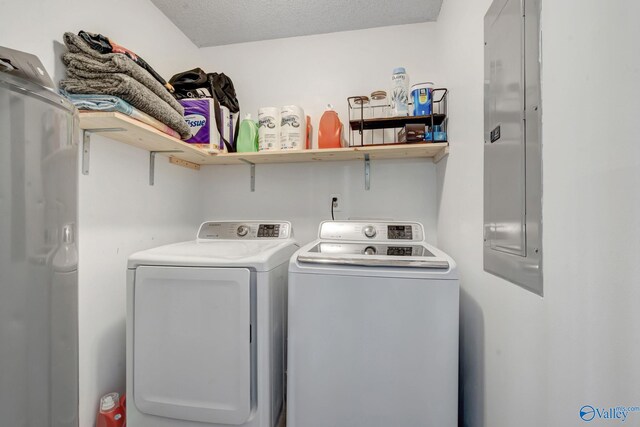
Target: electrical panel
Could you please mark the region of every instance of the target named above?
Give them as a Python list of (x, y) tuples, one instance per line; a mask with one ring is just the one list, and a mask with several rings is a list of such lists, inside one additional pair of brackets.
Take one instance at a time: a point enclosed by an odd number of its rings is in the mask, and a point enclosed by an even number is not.
[(485, 16), (485, 72), (484, 189), (484, 269), (519, 285), (538, 294), (543, 295), (542, 278), (541, 213), (542, 205), (541, 150), (540, 59), (540, 0), (495, 0)]

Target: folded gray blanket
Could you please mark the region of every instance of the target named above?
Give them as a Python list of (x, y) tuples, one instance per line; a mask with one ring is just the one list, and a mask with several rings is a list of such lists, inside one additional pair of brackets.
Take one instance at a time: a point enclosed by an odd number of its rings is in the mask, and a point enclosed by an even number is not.
[(172, 108), (149, 89), (134, 79), (127, 75), (119, 73), (93, 73), (93, 78), (76, 78), (73, 72), (68, 70), (69, 78), (60, 81), (60, 87), (70, 93), (81, 94), (102, 94), (120, 97), (135, 107), (177, 131), (183, 139), (191, 138), (191, 130), (184, 120), (184, 116)]
[(184, 114), (184, 109), (167, 90), (167, 89), (148, 73), (132, 60), (125, 55), (117, 53), (102, 54), (92, 48), (80, 37), (72, 33), (66, 32), (63, 38), (69, 52), (63, 55), (62, 59), (66, 66), (71, 78), (95, 78), (93, 73), (119, 73), (128, 75), (148, 88), (160, 98), (181, 114)]

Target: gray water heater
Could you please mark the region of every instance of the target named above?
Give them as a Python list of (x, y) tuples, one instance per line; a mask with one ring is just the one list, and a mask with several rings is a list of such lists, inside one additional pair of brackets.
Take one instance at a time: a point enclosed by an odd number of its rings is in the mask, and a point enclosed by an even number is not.
[(542, 252), (542, 186), (540, 72), (540, 0), (495, 0), (485, 16), (484, 25), (485, 49), (484, 88), (485, 121), (484, 140), (484, 269), (538, 294), (543, 295)]

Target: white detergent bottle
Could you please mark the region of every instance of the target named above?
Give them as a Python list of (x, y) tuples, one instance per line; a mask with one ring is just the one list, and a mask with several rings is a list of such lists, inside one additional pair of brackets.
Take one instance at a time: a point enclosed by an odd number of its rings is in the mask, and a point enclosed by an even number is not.
[(398, 67), (393, 70), (391, 93), (391, 116), (407, 116), (409, 112), (408, 107), (409, 78), (404, 67)]

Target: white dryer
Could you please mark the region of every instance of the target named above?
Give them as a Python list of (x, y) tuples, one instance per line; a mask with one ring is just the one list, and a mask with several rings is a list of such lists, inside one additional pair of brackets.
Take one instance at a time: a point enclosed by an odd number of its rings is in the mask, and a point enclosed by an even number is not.
[(249, 427), (272, 427), (278, 424), (284, 409), (287, 263), (292, 254), (298, 247), (292, 239), (291, 223), (286, 222), (256, 221), (202, 223), (196, 240), (159, 247), (131, 255), (128, 265), (127, 308), (127, 426), (134, 427), (211, 427), (234, 425)]
[(459, 282), (455, 262), (443, 252), (425, 243), (422, 224), (410, 222), (368, 222), (347, 221), (321, 223), (318, 240), (300, 249), (291, 259), (289, 270), (287, 427), (457, 427), (458, 387)]

